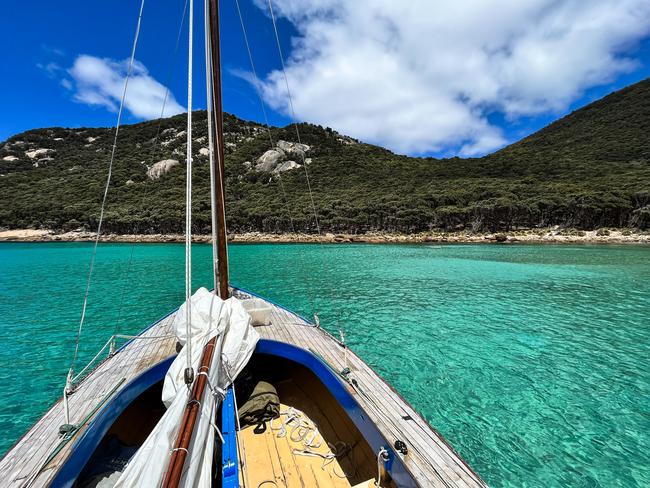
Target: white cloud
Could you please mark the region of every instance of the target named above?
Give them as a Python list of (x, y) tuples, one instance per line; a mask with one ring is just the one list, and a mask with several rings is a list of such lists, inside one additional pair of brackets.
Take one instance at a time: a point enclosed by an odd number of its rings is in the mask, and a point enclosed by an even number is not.
[[(388, 0), (274, 0), (276, 15), (285, 17), (294, 24), (299, 33), (286, 64), (297, 118), (329, 126), (364, 140), (385, 145), (399, 152), (416, 153), (453, 150), (463, 155), (483, 154), (501, 146), (506, 142), (498, 126), (490, 123), (487, 117), (490, 113), (500, 113), (509, 118), (561, 112), (591, 87), (612, 81), (617, 75), (633, 70), (638, 63), (626, 55), (635, 44), (650, 34), (650, 2), (646, 0), (457, 0), (450, 2), (415, 0), (400, 2)], [(265, 100), (277, 110), (290, 114), (282, 72), (273, 71), (262, 81)], [(254, 0), (261, 9), (269, 8), (266, 0)]]
[(64, 78), (60, 80), (60, 82), (61, 86), (67, 90), (72, 90), (73, 88), (72, 82), (69, 79), (65, 78)]
[[(79, 55), (68, 72), (75, 84), (74, 99), (81, 103), (102, 106), (113, 112), (118, 110), (124, 87), (124, 82), (128, 69), (128, 61), (118, 61), (86, 55)], [(153, 78), (142, 63), (135, 61), (133, 71), (129, 80), (127, 94), (125, 100), (125, 108), (135, 117), (143, 119), (151, 119), (160, 117), (166, 90), (165, 86), (160, 83)], [(165, 107), (164, 116), (170, 116), (186, 111), (177, 101), (169, 92)]]
[(50, 78), (55, 78), (59, 76), (63, 69), (58, 63), (54, 62), (47, 63), (37, 63), (36, 66), (40, 69), (44, 71), (46, 75)]

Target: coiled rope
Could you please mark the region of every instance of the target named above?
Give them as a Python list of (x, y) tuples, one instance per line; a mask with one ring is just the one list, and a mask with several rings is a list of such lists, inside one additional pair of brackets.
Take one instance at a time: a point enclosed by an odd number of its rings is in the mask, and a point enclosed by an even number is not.
[[(321, 467), (322, 471), (335, 460), (351, 454), (353, 446), (343, 441), (338, 441), (334, 443), (327, 443), (328, 452), (319, 452), (318, 450), (325, 441), (319, 431), (318, 426), (311, 420), (306, 417), (304, 413), (297, 409), (290, 407), (286, 410), (280, 412), (280, 426), (274, 425), (273, 420), (269, 420), (269, 426), (271, 430), (277, 432), (277, 438), (287, 437), (294, 443), (302, 443), (304, 448), (292, 448), (292, 454), (303, 456), (317, 457), (323, 460)], [(333, 475), (345, 480), (347, 477), (345, 473), (337, 473), (335, 464), (332, 470)], [(285, 417), (284, 421), (281, 417)]]

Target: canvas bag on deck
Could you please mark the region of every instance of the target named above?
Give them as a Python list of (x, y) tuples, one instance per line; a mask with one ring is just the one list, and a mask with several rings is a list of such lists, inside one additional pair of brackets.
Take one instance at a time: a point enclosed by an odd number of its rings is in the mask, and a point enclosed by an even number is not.
[(280, 417), (280, 403), (278, 394), (274, 386), (267, 382), (263, 381), (258, 381), (252, 392), (245, 403), (239, 407), (239, 418), (241, 426), (255, 425), (259, 425), (263, 424), (267, 421)]

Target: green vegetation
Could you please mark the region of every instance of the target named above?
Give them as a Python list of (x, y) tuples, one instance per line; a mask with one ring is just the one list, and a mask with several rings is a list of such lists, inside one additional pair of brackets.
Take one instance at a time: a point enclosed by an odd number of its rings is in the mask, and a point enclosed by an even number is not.
[[(313, 159), (308, 169), (322, 231), (358, 233), (373, 231), (419, 232), (438, 228), (504, 231), (553, 225), (579, 230), (619, 227), (650, 229), (650, 80), (645, 80), (580, 109), (530, 136), (487, 157), (470, 159), (413, 158), (394, 154), (380, 147), (359, 143), (328, 128), (301, 123), (301, 140), (312, 147), (307, 156)], [(11, 228), (93, 229), (96, 225), (114, 130), (101, 128), (81, 129), (50, 128), (29, 131), (12, 137), (0, 146), (0, 226)], [(128, 126), (121, 128), (104, 230), (119, 233), (182, 233), (184, 222), (184, 116), (180, 116)], [(255, 171), (248, 166), (269, 148), (268, 136), (262, 126), (226, 115), (224, 128), (228, 144), (226, 166), (229, 231), (283, 232), (292, 230), (314, 232), (316, 228), (303, 169), (294, 169), (279, 176)], [(196, 232), (209, 232), (209, 173), (207, 157), (198, 154), (207, 133), (204, 111), (194, 114), (196, 138), (194, 212)], [(182, 163), (157, 180), (146, 176), (147, 167), (162, 159), (176, 159)], [(297, 141), (293, 127), (271, 129), (275, 140)], [(56, 151), (29, 158), (25, 152), (42, 148)], [(160, 124), (159, 146), (153, 145)]]

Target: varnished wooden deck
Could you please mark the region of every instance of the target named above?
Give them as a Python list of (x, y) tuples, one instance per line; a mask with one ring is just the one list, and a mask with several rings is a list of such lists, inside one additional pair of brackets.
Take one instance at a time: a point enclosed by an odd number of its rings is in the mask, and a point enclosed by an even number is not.
[[(486, 486), (435, 430), (385, 382), (355, 354), (348, 350), (348, 364), (352, 371), (350, 377), (357, 381), (362, 394), (354, 393), (355, 399), (377, 426), (391, 446), (399, 439), (407, 443), (409, 453), (402, 457), (404, 464), (422, 487), (469, 488)], [(45, 461), (60, 442), (58, 429), (64, 422), (63, 408), (60, 400), (32, 427), (0, 461), (0, 478), (2, 487), (47, 486), (70, 454), (70, 448), (78, 437), (83, 434), (84, 428), (44, 467)], [(142, 372), (175, 353), (175, 338), (134, 340), (94, 370), (79, 386), (69, 400), (72, 423), (79, 423), (118, 385), (117, 392)], [(345, 367), (344, 348), (324, 330), (309, 324), (298, 316), (274, 305), (271, 325), (256, 328), (262, 337), (290, 343), (319, 354), (337, 372)], [(150, 336), (165, 336), (171, 334), (170, 327), (174, 317), (170, 314), (142, 334)], [(239, 297), (246, 298), (246, 293), (236, 292)]]

